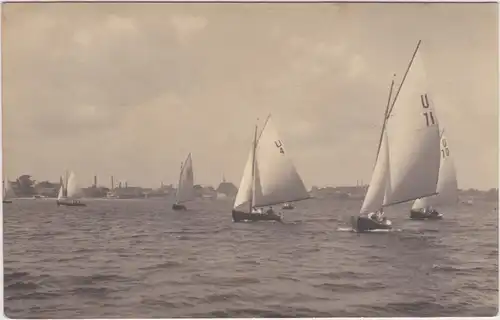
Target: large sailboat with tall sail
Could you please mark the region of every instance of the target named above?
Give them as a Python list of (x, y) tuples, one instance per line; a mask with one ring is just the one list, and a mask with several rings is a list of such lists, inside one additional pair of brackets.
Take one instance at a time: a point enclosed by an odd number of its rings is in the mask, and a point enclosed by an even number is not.
[(382, 229), (392, 229), (392, 223), (384, 217), (383, 207), (396, 205), (436, 194), (440, 163), (440, 133), (431, 98), (427, 88), (427, 82), (422, 58), (419, 53), (420, 41), (419, 41), (397, 92), (391, 104), (391, 98), (394, 81), (392, 83), (383, 123), (376, 160), (371, 181), (360, 212), (360, 216), (350, 218), (353, 230), (360, 232)]
[[(284, 145), (277, 132), (272, 122), (271, 115), (269, 115), (259, 136), (257, 136), (258, 128), (256, 124), (251, 150), (246, 164), (232, 211), (232, 217), (234, 222), (246, 221), (282, 221), (282, 216), (274, 212), (272, 206), (294, 201), (294, 202), (304, 200), (310, 198), (302, 180), (286, 151)], [(270, 207), (264, 212), (264, 207)]]
[(175, 202), (172, 206), (172, 210), (187, 210), (186, 206), (183, 204), (194, 199), (194, 182), (193, 167), (192, 162), (191, 153), (189, 153), (185, 161), (181, 165), (179, 181), (175, 197)]
[(81, 188), (79, 188), (77, 182), (76, 175), (72, 171), (68, 176), (68, 172), (66, 172), (64, 181), (62, 176), (60, 179), (60, 187), (58, 196), (56, 202), (57, 206), (85, 206), (87, 205), (79, 200), (81, 197)]
[(441, 158), (440, 163), (439, 176), (437, 186), (437, 195), (416, 199), (410, 211), (410, 218), (417, 220), (435, 220), (442, 219), (443, 215), (436, 208), (444, 206), (455, 205), (458, 201), (458, 187), (455, 167), (453, 158), (450, 152), (447, 140), (443, 130), (441, 134), (440, 149), (440, 154)]

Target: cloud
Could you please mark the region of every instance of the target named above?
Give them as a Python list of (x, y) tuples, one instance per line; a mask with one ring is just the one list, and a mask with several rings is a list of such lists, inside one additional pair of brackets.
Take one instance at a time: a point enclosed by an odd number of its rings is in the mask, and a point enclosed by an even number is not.
[(175, 15), (170, 18), (170, 21), (174, 28), (176, 32), (178, 39), (181, 43), (185, 44), (197, 33), (204, 29), (207, 25), (208, 21), (204, 17), (188, 15)]
[[(203, 183), (217, 183), (222, 173), (235, 182), (239, 181), (256, 120), (272, 113), (279, 132), (307, 184), (346, 184), (361, 179), (369, 181), (381, 122), (393, 72), (401, 78), (418, 38), (424, 39), (423, 51), (440, 122), (446, 126), (456, 159), (460, 185), (486, 187), (496, 185), (496, 166), (498, 101), (496, 12), (493, 5), (417, 4), (138, 4), (9, 4), (2, 7), (6, 21), (3, 26), (3, 100), (5, 167), (10, 177), (25, 172), (50, 178), (59, 174), (62, 167), (70, 166), (84, 176), (115, 174), (134, 183), (157, 185), (159, 180), (176, 181), (179, 161), (192, 151), (197, 180)], [(79, 146), (73, 152), (60, 155), (60, 150), (69, 144)], [(484, 158), (481, 174), (469, 169), (478, 166), (477, 158)], [(37, 154), (38, 161), (32, 161), (32, 154)], [(425, 15), (426, 25), (419, 20)]]

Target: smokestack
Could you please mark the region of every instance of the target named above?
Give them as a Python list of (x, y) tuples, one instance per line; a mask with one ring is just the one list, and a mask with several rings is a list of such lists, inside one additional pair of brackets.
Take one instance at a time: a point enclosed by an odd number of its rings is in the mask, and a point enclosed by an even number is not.
[(97, 187), (97, 177), (95, 174), (94, 179), (94, 187)]
[(122, 187), (122, 182), (119, 182), (118, 188), (121, 189)]
[(114, 178), (115, 177), (111, 176), (111, 190), (114, 190)]
[(126, 180), (125, 183), (125, 188), (128, 188), (128, 184)]

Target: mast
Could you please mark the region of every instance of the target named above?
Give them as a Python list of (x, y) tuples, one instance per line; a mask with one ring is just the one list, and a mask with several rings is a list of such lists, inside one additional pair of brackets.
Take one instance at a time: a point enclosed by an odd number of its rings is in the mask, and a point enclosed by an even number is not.
[(375, 165), (378, 158), (382, 142), (383, 136), (383, 134), (385, 130), (387, 120), (389, 116), (389, 111), (392, 94), (393, 89), (394, 85), (394, 78), (393, 78), (389, 92), (388, 100), (387, 103), (384, 115), (383, 123), (380, 135), (379, 142), (376, 155), (375, 162), (374, 166)]
[(263, 128), (260, 133), (257, 139), (257, 141), (259, 141), (264, 131), (264, 129), (265, 129), (269, 119), (270, 119), (271, 115), (271, 113), (269, 113), (269, 115), (267, 117), (263, 126)]
[(257, 141), (257, 126), (256, 124), (255, 128), (253, 145), (252, 152), (252, 174), (251, 195), (249, 203), (249, 213), (252, 213), (253, 202), (255, 194), (255, 157)]
[(401, 83), (396, 93), (393, 101), (390, 108), (389, 112), (387, 116), (389, 116), (393, 109), (396, 101), (399, 95), (401, 89), (403, 85), (409, 71), (411, 67), (415, 57), (418, 51), (420, 45), (422, 41), (420, 40), (419, 40), (416, 47), (412, 57), (411, 59), (404, 75)]
[(69, 177), (68, 172), (66, 169), (65, 176), (65, 181), (63, 191), (63, 196), (65, 197), (69, 196), (67, 194), (67, 185), (68, 187)]

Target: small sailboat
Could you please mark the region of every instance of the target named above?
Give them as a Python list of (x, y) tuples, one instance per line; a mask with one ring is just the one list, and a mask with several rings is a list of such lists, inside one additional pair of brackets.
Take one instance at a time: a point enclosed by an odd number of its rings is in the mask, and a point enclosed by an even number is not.
[[(258, 138), (257, 135), (257, 126), (255, 127), (254, 138), (248, 159), (244, 170), (243, 175), (234, 204), (232, 212), (232, 217), (234, 222), (246, 221), (282, 221), (282, 216), (274, 212), (272, 206), (294, 201), (306, 200), (310, 197), (294, 165), (286, 153), (283, 142), (279, 139), (278, 134), (271, 120), (271, 115), (269, 115)], [(263, 207), (269, 207), (264, 213)], [(244, 210), (245, 205), (248, 210)]]
[(289, 202), (285, 203), (282, 207), (283, 210), (293, 210), (294, 208), (293, 204)]
[(12, 203), (12, 199), (11, 201), (10, 198), (14, 197), (14, 192), (12, 188), (11, 184), (8, 180), (5, 184), (5, 181), (3, 181), (3, 203), (7, 204)]
[(189, 153), (184, 163), (181, 163), (181, 167), (178, 186), (175, 197), (176, 201), (172, 206), (172, 210), (187, 210), (183, 203), (194, 199), (194, 181), (192, 161), (191, 157), (191, 153)]
[(441, 137), (441, 146), (440, 144), (441, 157), (439, 175), (437, 187), (437, 194), (433, 196), (429, 197), (420, 198), (415, 201), (411, 209), (410, 214), (410, 219), (422, 220), (429, 219), (431, 220), (442, 219), (443, 215), (435, 209), (439, 206), (452, 205), (458, 203), (458, 188), (455, 168), (453, 159), (450, 153), (448, 144), (443, 130)]
[(426, 82), (422, 58), (417, 54), (421, 42), (419, 42), (394, 100), (390, 104), (394, 80), (392, 83), (383, 123), (376, 160), (370, 184), (358, 217), (351, 217), (352, 229), (358, 232), (392, 228), (392, 222), (383, 217), (383, 208), (436, 194), (436, 188), (440, 166), (439, 129), (432, 102), (425, 86)]
[(57, 206), (86, 206), (86, 204), (81, 202), (79, 199), (81, 195), (81, 189), (77, 186), (76, 176), (73, 171), (68, 175), (66, 172), (66, 178), (64, 182), (62, 177), (60, 177), (60, 181), (61, 187), (60, 186), (58, 197), (56, 201)]

